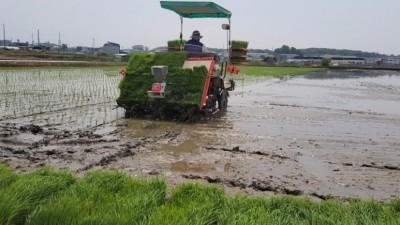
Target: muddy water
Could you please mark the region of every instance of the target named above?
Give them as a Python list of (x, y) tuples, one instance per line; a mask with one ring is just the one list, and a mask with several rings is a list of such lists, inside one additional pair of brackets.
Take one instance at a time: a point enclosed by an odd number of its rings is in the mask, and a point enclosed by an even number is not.
[(343, 110), (360, 111), (371, 113), (383, 113), (387, 114), (400, 115), (400, 108), (398, 96), (400, 89), (400, 77), (398, 72), (383, 71), (373, 72), (347, 71), (327, 71), (325, 72), (318, 72), (304, 76), (288, 78), (285, 80), (272, 80), (245, 87), (243, 91), (247, 94), (240, 98), (231, 98), (231, 105), (252, 106), (260, 102), (264, 102), (289, 105), (294, 105), (306, 107), (317, 107)]
[[(191, 156), (188, 160), (201, 159), (198, 155), (217, 154), (201, 160), (213, 166), (214, 170), (207, 172), (221, 179), (221, 183), (239, 187), (246, 186), (246, 191), (250, 193), (266, 190), (287, 193), (302, 193), (323, 198), (330, 197), (352, 197), (390, 199), (400, 194), (400, 78), (400, 73), (389, 71), (325, 71), (284, 79), (272, 79), (237, 88), (236, 92), (231, 92), (228, 111), (218, 118), (186, 130), (187, 134), (198, 146), (202, 146), (195, 156)], [(225, 165), (229, 165), (230, 170), (224, 169)]]
[[(347, 198), (351, 197), (387, 200), (400, 196), (400, 74), (392, 71), (327, 71), (283, 79), (265, 79), (242, 86), (238, 84), (236, 91), (230, 93), (228, 111), (218, 113), (215, 117), (193, 124), (183, 124), (142, 119), (125, 119), (112, 102), (97, 102), (79, 107), (68, 107), (64, 109), (42, 113), (35, 117), (29, 115), (13, 118), (13, 111), (4, 107), (9, 116), (0, 118), (0, 160), (21, 172), (48, 165), (81, 173), (91, 170), (106, 169), (117, 169), (135, 176), (161, 176), (173, 185), (181, 182), (194, 181), (220, 185), (229, 193), (242, 193), (258, 195), (275, 194), (305, 195), (320, 198)], [(115, 86), (109, 86), (110, 96), (103, 92), (105, 100), (113, 96)], [(76, 115), (77, 119), (66, 117), (61, 115)], [(70, 96), (71, 101), (76, 98)]]
[[(259, 137), (260, 141), (243, 142), (239, 145), (246, 149), (254, 149), (260, 151), (269, 151), (273, 149), (287, 150), (289, 155), (298, 152), (294, 159), (298, 164), (298, 168), (290, 168), (301, 172), (301, 174), (318, 183), (316, 192), (325, 195), (365, 197), (385, 198), (399, 196), (400, 174), (398, 169), (400, 164), (400, 73), (389, 71), (328, 71), (315, 73), (283, 80), (272, 80), (244, 87), (243, 93), (238, 93), (230, 99), (230, 106), (227, 119), (237, 131), (253, 137)], [(308, 189), (307, 184), (300, 189)], [(290, 172), (286, 175), (295, 174), (295, 172)]]

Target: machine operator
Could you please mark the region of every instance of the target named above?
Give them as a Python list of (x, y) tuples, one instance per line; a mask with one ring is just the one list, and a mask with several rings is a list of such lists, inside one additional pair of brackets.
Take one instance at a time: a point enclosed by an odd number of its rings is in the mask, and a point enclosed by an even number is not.
[(191, 39), (185, 43), (184, 47), (184, 51), (191, 52), (208, 52), (208, 51), (204, 44), (200, 42), (200, 39), (204, 36), (201, 36), (199, 31), (195, 30), (192, 34)]

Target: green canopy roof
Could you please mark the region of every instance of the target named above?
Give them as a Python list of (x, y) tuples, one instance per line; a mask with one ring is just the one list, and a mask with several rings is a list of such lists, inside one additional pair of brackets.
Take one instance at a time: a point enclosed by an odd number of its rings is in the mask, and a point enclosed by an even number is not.
[(192, 2), (184, 1), (160, 1), (161, 7), (175, 12), (181, 16), (187, 18), (231, 18), (231, 12), (216, 4), (212, 2), (196, 2), (190, 1)]

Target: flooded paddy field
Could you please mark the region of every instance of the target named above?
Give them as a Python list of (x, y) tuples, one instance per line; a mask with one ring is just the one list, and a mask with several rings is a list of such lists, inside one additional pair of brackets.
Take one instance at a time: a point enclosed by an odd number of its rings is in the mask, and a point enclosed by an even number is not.
[(311, 196), (317, 198), (372, 198), (385, 201), (400, 196), (400, 73), (391, 71), (331, 70), (282, 79), (252, 78), (246, 77), (243, 85), (239, 81), (235, 91), (231, 92), (228, 109), (224, 112), (219, 112), (215, 117), (192, 124), (187, 124), (140, 119), (123, 119), (124, 110), (116, 108), (115, 100), (118, 96), (119, 75), (101, 70), (82, 69), (72, 70), (42, 69), (38, 70), (12, 70), (0, 71), (0, 161), (21, 172), (30, 171), (37, 167), (50, 166), (80, 173), (90, 170), (118, 169), (134, 176), (159, 176), (174, 184), (191, 181), (218, 184), (229, 193), (244, 193), (253, 195), (284, 194)]

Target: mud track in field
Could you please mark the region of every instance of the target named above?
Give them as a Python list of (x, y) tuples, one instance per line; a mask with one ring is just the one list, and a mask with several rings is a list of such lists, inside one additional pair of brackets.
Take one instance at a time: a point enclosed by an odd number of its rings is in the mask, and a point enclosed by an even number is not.
[(121, 134), (124, 127), (122, 126), (108, 130), (107, 125), (94, 128), (72, 130), (43, 127), (31, 124), (27, 125), (21, 125), (8, 123), (2, 125), (0, 134), (1, 142), (0, 149), (2, 161), (13, 166), (16, 169), (23, 172), (28, 171), (41, 166), (51, 166), (62, 169), (67, 169), (76, 172), (83, 172), (95, 168), (99, 169), (119, 160), (126, 157), (133, 156), (140, 151), (154, 145), (161, 140), (172, 140), (176, 135), (170, 132), (166, 132), (158, 136), (137, 138), (125, 141), (121, 140)]
[[(400, 196), (400, 106), (398, 101), (400, 94), (399, 74), (387, 76), (383, 74), (367, 75), (368, 79), (354, 78), (354, 74), (346, 74), (347, 80), (337, 78), (337, 74), (329, 75), (331, 79), (311, 79), (302, 77), (280, 80), (267, 80), (243, 87), (231, 93), (228, 110), (210, 119), (191, 124), (138, 119), (124, 119), (121, 112), (117, 120), (91, 125), (79, 126), (79, 120), (73, 124), (67, 122), (52, 124), (38, 118), (34, 121), (24, 118), (0, 118), (0, 161), (22, 173), (44, 166), (50, 166), (82, 174), (92, 170), (119, 170), (138, 177), (160, 177), (167, 180), (170, 187), (183, 182), (198, 182), (219, 185), (229, 194), (266, 195), (284, 194), (322, 199), (372, 198), (377, 200), (386, 201)], [(95, 107), (94, 112), (99, 108), (97, 104), (89, 107)]]

